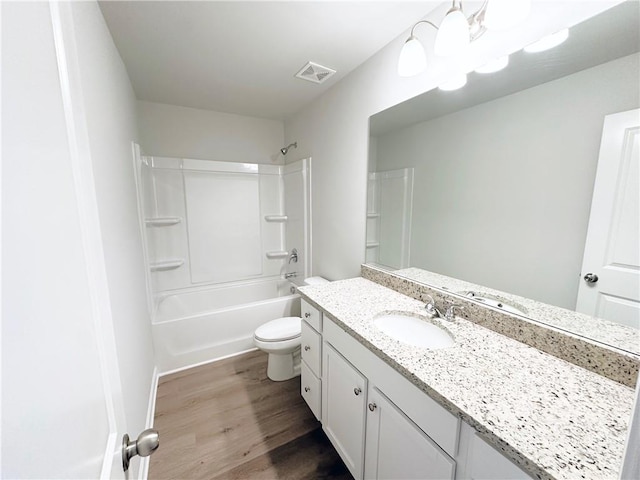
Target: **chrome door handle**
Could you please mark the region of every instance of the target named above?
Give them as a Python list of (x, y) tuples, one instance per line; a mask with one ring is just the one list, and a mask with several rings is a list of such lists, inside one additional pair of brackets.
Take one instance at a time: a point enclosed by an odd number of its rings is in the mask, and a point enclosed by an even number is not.
[(308, 345), (305, 345), (304, 350), (306, 351), (308, 351), (312, 348)]
[(308, 387), (304, 387), (304, 391), (307, 392), (311, 391), (310, 390), (310, 388)]
[(368, 406), (369, 409), (372, 413), (377, 407), (378, 406), (374, 403), (369, 403)]
[(597, 275), (592, 273), (588, 273), (582, 278), (588, 283), (596, 283), (598, 280), (599, 279)]
[(361, 391), (362, 392), (361, 388), (357, 387), (355, 388), (354, 389), (354, 393), (356, 396), (360, 395)]
[(123, 435), (122, 450), (122, 455), (123, 469), (125, 472), (128, 470), (131, 458), (137, 455), (144, 457), (151, 455), (159, 446), (159, 432), (153, 429), (147, 429), (141, 433), (135, 441), (130, 441), (128, 434)]
[(309, 318), (311, 315), (311, 313), (307, 312), (305, 314), (305, 318)]

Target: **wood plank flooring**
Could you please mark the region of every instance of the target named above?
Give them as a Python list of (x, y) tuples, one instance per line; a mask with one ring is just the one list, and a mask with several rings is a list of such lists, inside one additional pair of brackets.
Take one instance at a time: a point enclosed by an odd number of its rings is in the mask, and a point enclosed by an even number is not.
[(300, 395), (300, 376), (285, 382), (272, 382), (266, 376), (267, 353), (255, 351), (245, 354), (162, 377), (159, 382), (154, 426), (160, 433), (160, 447), (150, 458), (149, 480), (172, 479), (346, 479), (352, 478)]

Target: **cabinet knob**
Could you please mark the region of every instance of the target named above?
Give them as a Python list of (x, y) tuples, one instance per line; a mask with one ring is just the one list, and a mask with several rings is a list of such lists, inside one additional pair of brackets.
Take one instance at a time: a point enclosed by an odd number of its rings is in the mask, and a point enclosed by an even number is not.
[(310, 388), (308, 387), (304, 387), (304, 391), (307, 392), (311, 391), (310, 390)]
[(378, 406), (374, 403), (369, 403), (368, 406), (369, 409), (372, 413), (377, 407)]
[(311, 313), (309, 312), (305, 312), (305, 318), (309, 318), (311, 315)]
[(308, 345), (305, 345), (304, 348), (305, 351), (308, 351), (312, 348)]
[(354, 393), (357, 397), (362, 391), (361, 388), (357, 387), (355, 388), (354, 389)]

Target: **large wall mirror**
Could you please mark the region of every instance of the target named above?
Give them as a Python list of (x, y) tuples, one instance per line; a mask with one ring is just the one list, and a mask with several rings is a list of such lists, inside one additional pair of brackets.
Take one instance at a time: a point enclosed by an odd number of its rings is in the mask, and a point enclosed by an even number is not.
[[(569, 38), (559, 47), (540, 53), (517, 52), (510, 56), (510, 63), (504, 70), (490, 74), (470, 73), (467, 86), (453, 92), (435, 89), (375, 115), (370, 120), (369, 202), (367, 224), (367, 263), (395, 270), (399, 274), (487, 302), (513, 299), (514, 312), (551, 325), (559, 317), (558, 327), (640, 355), (640, 302), (638, 297), (608, 304), (605, 314), (576, 307), (584, 275), (583, 260), (605, 117), (640, 108), (640, 2), (623, 2), (571, 28)], [(637, 136), (630, 138), (629, 154), (636, 159), (623, 176), (627, 193), (626, 228), (616, 241), (626, 249), (624, 262), (636, 269), (636, 276), (623, 280), (628, 288), (640, 290), (638, 266), (640, 255), (638, 144)], [(568, 310), (591, 314), (568, 315)]]

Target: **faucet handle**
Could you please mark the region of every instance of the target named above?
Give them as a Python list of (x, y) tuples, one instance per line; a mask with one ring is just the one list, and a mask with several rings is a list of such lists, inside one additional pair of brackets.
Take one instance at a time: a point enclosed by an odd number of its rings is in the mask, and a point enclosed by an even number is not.
[(435, 305), (434, 298), (430, 295), (426, 294), (425, 296), (428, 300), (425, 306), (426, 311), (428, 315), (432, 317), (432, 318), (441, 316), (440, 315), (440, 313)]
[(451, 321), (455, 320), (456, 314), (455, 309), (457, 308), (463, 311), (464, 307), (464, 306), (457, 304), (451, 304), (447, 309), (445, 314), (445, 318), (450, 321)]

